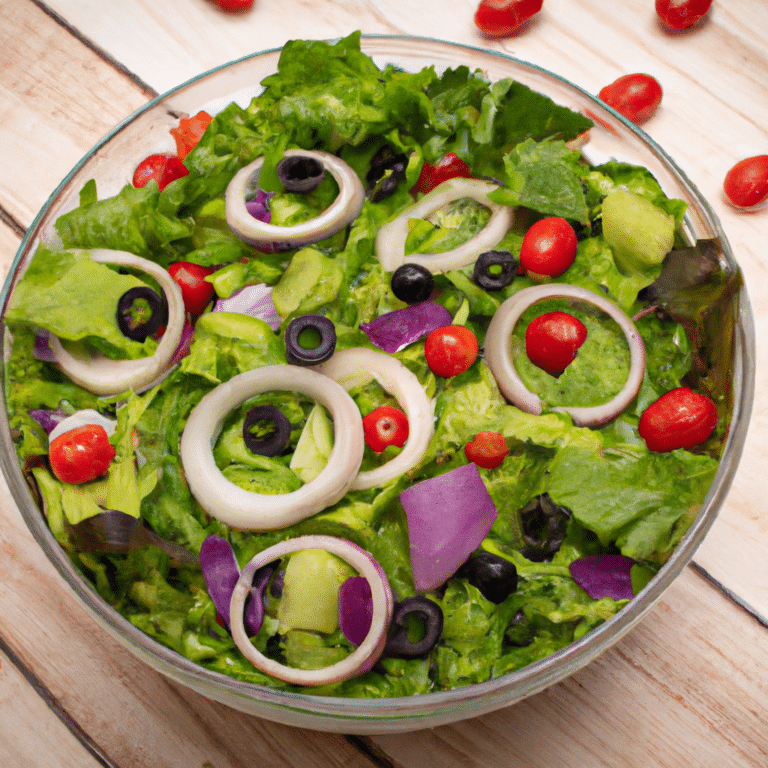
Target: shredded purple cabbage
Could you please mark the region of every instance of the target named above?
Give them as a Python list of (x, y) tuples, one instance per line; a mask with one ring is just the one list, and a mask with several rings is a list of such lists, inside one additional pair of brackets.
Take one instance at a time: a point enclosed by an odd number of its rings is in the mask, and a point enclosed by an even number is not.
[(451, 324), (452, 318), (447, 309), (436, 302), (427, 300), (381, 315), (369, 323), (361, 324), (360, 328), (366, 333), (373, 344), (387, 353), (394, 353), (411, 343), (430, 334), (434, 330)]
[(34, 409), (29, 411), (29, 414), (49, 435), (55, 427), (69, 415), (64, 411), (59, 409), (55, 410), (36, 410)]

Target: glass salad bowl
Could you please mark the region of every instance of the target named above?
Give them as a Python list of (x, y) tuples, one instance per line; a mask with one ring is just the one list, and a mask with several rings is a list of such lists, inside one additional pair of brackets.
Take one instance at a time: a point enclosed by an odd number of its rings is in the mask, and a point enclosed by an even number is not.
[[(551, 98), (554, 102), (590, 116), (595, 122), (583, 154), (595, 164), (613, 159), (649, 168), (669, 197), (681, 199), (688, 204), (685, 225), (689, 246), (702, 242), (735, 288), (716, 321), (720, 334), (714, 341), (731, 399), (731, 413), (720, 463), (713, 483), (696, 519), (662, 568), (623, 609), (567, 647), (528, 666), (489, 681), (435, 693), (384, 699), (355, 699), (288, 692), (243, 682), (201, 667), (144, 634), (103, 600), (58, 544), (36, 504), (17, 460), (5, 405), (1, 417), (2, 466), (13, 497), (37, 542), (97, 623), (140, 659), (171, 679), (217, 701), (268, 720), (323, 731), (365, 734), (401, 732), (451, 723), (508, 706), (574, 673), (615, 643), (647, 613), (690, 560), (723, 505), (744, 445), (753, 394), (754, 329), (748, 298), (730, 247), (711, 207), (671, 159), (640, 129), (567, 80), (540, 68), (495, 52), (428, 39), (362, 36), (362, 49), (380, 66), (392, 64), (412, 72), (433, 64), (437, 70), (463, 65), (482, 70), (492, 82), (509, 77)], [(116, 194), (130, 181), (138, 159), (154, 152), (175, 150), (169, 132), (182, 116), (204, 110), (214, 114), (233, 101), (244, 107), (261, 91), (260, 81), (277, 70), (280, 49), (252, 55), (207, 73), (149, 102), (110, 132), (70, 172), (35, 219), (21, 245), (2, 293), (3, 310), (39, 242), (50, 239), (57, 217), (77, 206), (80, 191), (89, 179), (96, 179), (100, 198)]]

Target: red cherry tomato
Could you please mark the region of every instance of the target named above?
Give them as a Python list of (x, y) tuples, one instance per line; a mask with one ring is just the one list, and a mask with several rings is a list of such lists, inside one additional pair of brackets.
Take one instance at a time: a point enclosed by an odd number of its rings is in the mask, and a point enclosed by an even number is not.
[(441, 158), (435, 166), (425, 160), (415, 187), (417, 192), (426, 193), (445, 181), (452, 178), (471, 178), (471, 172), (469, 166), (454, 153), (448, 153)]
[(482, 31), (491, 36), (504, 36), (511, 35), (542, 8), (543, 0), (481, 0), (474, 18), (476, 26)]
[(473, 364), (477, 357), (479, 349), (477, 338), (467, 327), (459, 325), (452, 325), (439, 328), (431, 332), (425, 341), (425, 357), (428, 365), (432, 372), (439, 376), (448, 377), (454, 376), (464, 372)]
[(181, 118), (177, 127), (169, 130), (175, 141), (179, 158), (184, 159), (196, 146), (205, 132), (212, 119), (211, 115), (204, 111), (200, 111), (194, 116), (187, 118)]
[(674, 29), (684, 29), (696, 23), (708, 12), (713, 0), (656, 0), (655, 5), (656, 13), (663, 22)]
[(483, 468), (494, 468), (500, 465), (510, 452), (503, 435), (497, 432), (486, 431), (477, 434), (471, 443), (465, 444), (465, 453), (468, 460)]
[(169, 183), (190, 173), (176, 154), (168, 153), (158, 153), (147, 156), (137, 167), (133, 176), (132, 183), (134, 187), (143, 188), (152, 178), (156, 181), (160, 190), (164, 189)]
[(236, 12), (245, 10), (249, 8), (253, 5), (254, 0), (214, 0), (215, 4), (218, 5), (221, 10), (228, 12)]
[(578, 350), (587, 338), (587, 329), (581, 321), (568, 313), (560, 311), (552, 311), (535, 318), (526, 329), (526, 352), (532, 363), (557, 379), (575, 358)]
[(210, 267), (206, 267), (189, 262), (182, 261), (171, 264), (168, 270), (171, 277), (180, 287), (186, 311), (193, 315), (202, 312), (212, 300), (214, 295), (214, 286), (204, 279), (215, 271)]
[(730, 202), (738, 207), (749, 208), (754, 207), (768, 200), (768, 155), (758, 155), (741, 160), (729, 170), (724, 179), (723, 189)]
[(660, 104), (663, 96), (662, 88), (658, 81), (650, 75), (638, 73), (625, 75), (603, 88), (599, 93), (599, 98), (626, 118), (637, 124), (645, 122), (653, 115)]
[(666, 393), (644, 410), (639, 422), (638, 431), (650, 451), (664, 452), (682, 448), (688, 449), (703, 442), (712, 434), (718, 423), (718, 412), (716, 406), (708, 397), (692, 391), (689, 387), (680, 387)]
[(520, 252), (520, 267), (532, 277), (556, 277), (563, 274), (572, 264), (575, 258), (578, 244), (576, 235), (570, 224), (563, 217), (550, 217), (538, 221), (529, 228), (524, 237)]
[(81, 484), (100, 477), (106, 473), (117, 452), (111, 444), (104, 428), (99, 425), (85, 425), (63, 433), (53, 440), (49, 447), (49, 461), (53, 472), (60, 481), (70, 484)]
[(375, 452), (380, 453), (391, 444), (402, 448), (408, 438), (409, 432), (409, 426), (406, 414), (399, 409), (389, 406), (382, 406), (363, 417), (363, 425), (366, 444)]

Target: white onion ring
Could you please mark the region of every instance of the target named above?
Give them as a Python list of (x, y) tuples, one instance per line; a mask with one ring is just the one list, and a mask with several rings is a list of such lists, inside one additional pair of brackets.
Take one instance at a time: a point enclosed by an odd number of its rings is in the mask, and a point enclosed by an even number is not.
[(113, 360), (101, 354), (83, 356), (69, 353), (56, 336), (50, 335), (49, 344), (55, 354), (58, 365), (74, 382), (93, 393), (102, 396), (116, 395), (129, 390), (140, 392), (147, 389), (173, 367), (173, 357), (179, 343), (184, 326), (185, 313), (182, 295), (179, 287), (166, 270), (153, 262), (128, 252), (106, 249), (95, 249), (86, 251), (94, 262), (121, 265), (137, 269), (153, 277), (163, 290), (168, 306), (168, 323), (154, 354), (146, 358)]
[(609, 401), (601, 405), (589, 407), (556, 407), (551, 410), (569, 413), (577, 426), (598, 427), (608, 422), (624, 410), (636, 396), (642, 383), (645, 366), (645, 347), (640, 335), (631, 319), (611, 301), (589, 290), (565, 283), (552, 283), (523, 289), (502, 303), (489, 324), (485, 339), (484, 358), (506, 399), (522, 410), (537, 415), (542, 412), (542, 403), (539, 397), (525, 387), (514, 365), (509, 340), (516, 324), (523, 312), (536, 302), (549, 298), (570, 298), (594, 305), (615, 320), (625, 334), (630, 352), (630, 370), (626, 381), (619, 393)]
[[(274, 365), (255, 369), (236, 375), (204, 396), (189, 416), (181, 438), (180, 457), (191, 492), (207, 513), (231, 527), (244, 530), (273, 530), (282, 528), (307, 518), (341, 499), (346, 493), (358, 472), (364, 452), (364, 438), (361, 415), (353, 400), (341, 386), (331, 379), (311, 369), (289, 365)], [(228, 413), (251, 397), (269, 390), (302, 392), (328, 409), (334, 421), (334, 445), (326, 465), (315, 479), (293, 492), (273, 495), (250, 492), (227, 480), (215, 464), (212, 449)]]
[(367, 383), (375, 379), (385, 391), (394, 396), (408, 418), (409, 436), (401, 452), (389, 461), (373, 470), (360, 472), (349, 489), (360, 490), (380, 486), (412, 469), (424, 455), (434, 432), (434, 404), (427, 396), (417, 377), (396, 358), (390, 355), (365, 348), (352, 348), (337, 352), (326, 362), (313, 368), (340, 383), (347, 390)]
[(259, 158), (237, 172), (228, 185), (225, 198), (226, 216), (228, 224), (236, 236), (252, 245), (265, 246), (276, 243), (296, 247), (310, 244), (326, 238), (343, 228), (356, 219), (360, 213), (365, 197), (365, 191), (360, 179), (352, 168), (344, 161), (329, 152), (293, 149), (285, 151), (284, 157), (304, 156), (316, 159), (333, 175), (339, 187), (339, 193), (331, 205), (315, 218), (292, 226), (281, 226), (263, 222), (251, 215), (246, 208), (246, 196), (252, 179), (257, 176), (264, 162), (264, 157)]
[[(380, 565), (370, 554), (348, 540), (322, 535), (307, 535), (281, 542), (259, 553), (245, 565), (235, 586), (230, 603), (230, 622), (233, 639), (245, 657), (257, 668), (274, 677), (296, 685), (317, 686), (351, 678), (370, 670), (381, 655), (385, 644), (393, 608), (393, 596), (386, 577)], [(368, 581), (372, 594), (372, 618), (371, 627), (363, 642), (346, 658), (330, 666), (317, 670), (303, 670), (286, 666), (264, 656), (251, 643), (245, 631), (243, 619), (244, 606), (256, 571), (262, 566), (287, 554), (304, 549), (322, 549), (343, 559)]]
[[(489, 201), (488, 194), (498, 189), (498, 185), (480, 179), (454, 178), (441, 183), (417, 202), (400, 213), (396, 218), (382, 226), (378, 231), (375, 244), (377, 256), (385, 271), (392, 272), (404, 263), (414, 263), (425, 267), (434, 273), (457, 269), (474, 261), (479, 254), (497, 245), (513, 224), (514, 208)], [(412, 218), (426, 218), (447, 204), (468, 197), (491, 209), (491, 217), (484, 228), (467, 241), (453, 249), (442, 253), (424, 253), (405, 256), (404, 252), (406, 240), (409, 231), (408, 220)]]

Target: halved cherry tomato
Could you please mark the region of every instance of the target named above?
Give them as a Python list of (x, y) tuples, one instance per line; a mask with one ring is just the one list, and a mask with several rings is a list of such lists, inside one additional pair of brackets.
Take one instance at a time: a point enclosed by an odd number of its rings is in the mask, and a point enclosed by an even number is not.
[(214, 269), (189, 262), (181, 261), (170, 265), (168, 271), (171, 277), (180, 286), (186, 311), (193, 315), (202, 312), (212, 300), (214, 295), (214, 286), (204, 279), (212, 274)]
[(486, 431), (477, 434), (471, 443), (465, 444), (465, 453), (468, 460), (483, 468), (494, 468), (500, 465), (510, 452), (503, 435), (497, 432)]
[(572, 226), (563, 217), (549, 217), (538, 221), (529, 228), (524, 237), (520, 252), (520, 266), (532, 277), (556, 277), (563, 274), (572, 264), (575, 258), (578, 244), (577, 238)]
[(380, 453), (391, 444), (402, 448), (409, 436), (409, 426), (406, 414), (397, 408), (390, 406), (382, 406), (363, 417), (363, 425), (366, 444), (375, 452)]
[(184, 159), (196, 146), (205, 132), (212, 119), (211, 115), (204, 111), (200, 111), (194, 116), (187, 118), (181, 118), (177, 127), (170, 129), (170, 132), (176, 143), (178, 157)]
[(116, 450), (109, 441), (109, 437), (102, 426), (93, 424), (81, 426), (64, 433), (55, 438), (49, 447), (49, 461), (53, 472), (60, 481), (70, 484), (81, 484), (95, 479), (105, 474), (116, 454)]
[(744, 208), (754, 207), (768, 200), (768, 155), (758, 155), (741, 160), (732, 167), (725, 176), (723, 187), (725, 194), (733, 205)]
[(415, 187), (417, 192), (426, 193), (445, 181), (452, 178), (471, 178), (471, 172), (469, 166), (454, 153), (446, 153), (435, 166), (425, 160)]
[(718, 424), (718, 413), (716, 405), (707, 396), (695, 392), (688, 387), (680, 387), (666, 393), (645, 409), (638, 424), (638, 431), (650, 451), (665, 452), (682, 448), (689, 449), (705, 441), (712, 433)]
[(496, 36), (504, 36), (511, 35), (542, 8), (543, 0), (481, 0), (474, 18), (476, 26), (482, 31), (489, 35)]
[(710, 9), (713, 0), (656, 0), (655, 5), (656, 13), (663, 22), (674, 29), (683, 29), (693, 25), (703, 17)]
[(578, 319), (566, 312), (560, 311), (552, 311), (535, 318), (527, 327), (525, 336), (527, 354), (532, 363), (557, 379), (573, 361), (579, 349), (586, 339), (588, 334), (586, 326)]
[(137, 167), (133, 176), (132, 183), (134, 187), (143, 188), (152, 178), (156, 181), (161, 192), (169, 183), (190, 173), (178, 156), (171, 153), (156, 153), (145, 158)]
[(249, 8), (253, 5), (254, 0), (214, 0), (215, 4), (218, 5), (221, 10), (229, 12), (235, 12), (245, 10)]
[(425, 357), (428, 365), (432, 372), (439, 376), (448, 377), (457, 375), (467, 370), (477, 358), (479, 349), (477, 338), (467, 327), (459, 325), (452, 325), (439, 328), (431, 332), (425, 342)]
[(599, 98), (626, 118), (637, 124), (645, 122), (653, 115), (660, 104), (663, 96), (663, 91), (658, 81), (650, 75), (639, 73), (624, 75), (600, 90)]

